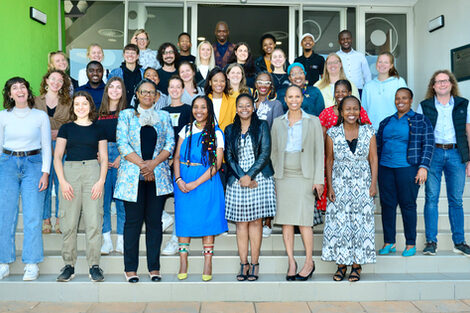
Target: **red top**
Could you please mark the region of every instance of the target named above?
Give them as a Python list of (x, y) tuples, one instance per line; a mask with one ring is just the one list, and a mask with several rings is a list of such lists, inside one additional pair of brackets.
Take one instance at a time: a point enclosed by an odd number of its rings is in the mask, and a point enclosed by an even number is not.
[[(333, 106), (323, 110), (319, 116), (320, 121), (321, 125), (327, 129), (331, 128), (331, 127), (336, 125), (338, 118), (334, 111), (334, 106)], [(363, 124), (371, 124), (371, 123), (365, 110), (361, 107), (360, 114), (360, 119)]]

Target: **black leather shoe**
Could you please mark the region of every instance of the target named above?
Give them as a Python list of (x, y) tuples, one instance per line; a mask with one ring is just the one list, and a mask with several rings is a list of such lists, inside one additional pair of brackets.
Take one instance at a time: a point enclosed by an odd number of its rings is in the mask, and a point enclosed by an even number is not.
[[(286, 275), (286, 281), (295, 281), (296, 279), (296, 275)], [(297, 272), (297, 264), (295, 261), (295, 272)], [(287, 272), (288, 273), (290, 268), (289, 267)]]
[(312, 271), (306, 276), (305, 277), (300, 275), (301, 274), (296, 274), (295, 276), (295, 280), (302, 281), (307, 281), (310, 277), (311, 279), (313, 272), (314, 274), (315, 268), (315, 263), (314, 263)]

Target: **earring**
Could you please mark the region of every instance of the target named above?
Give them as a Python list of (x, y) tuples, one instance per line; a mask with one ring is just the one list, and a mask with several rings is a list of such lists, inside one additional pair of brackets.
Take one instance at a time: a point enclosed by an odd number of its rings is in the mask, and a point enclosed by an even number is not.
[(48, 91), (48, 85), (46, 85), (45, 88), (46, 91)]
[(13, 102), (14, 100), (11, 96), (10, 98), (10, 102)]

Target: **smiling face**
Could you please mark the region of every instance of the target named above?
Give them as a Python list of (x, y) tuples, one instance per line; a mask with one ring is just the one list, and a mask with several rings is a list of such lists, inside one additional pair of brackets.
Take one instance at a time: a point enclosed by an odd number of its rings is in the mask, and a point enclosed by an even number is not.
[(273, 66), (278, 68), (283, 67), (286, 61), (286, 58), (284, 54), (281, 50), (276, 50), (272, 53), (271, 58), (271, 62)]
[(180, 51), (185, 52), (189, 52), (189, 51), (191, 48), (191, 42), (189, 36), (185, 35), (181, 35), (178, 41), (178, 46), (180, 50)]
[(212, 47), (210, 44), (206, 43), (205, 43), (201, 45), (199, 49), (199, 55), (201, 60), (206, 60), (206, 61), (210, 60), (210, 59), (212, 52)]
[(449, 96), (451, 93), (452, 87), (452, 83), (450, 82), (450, 78), (447, 74), (443, 73), (440, 73), (435, 77), (434, 81), (433, 88), (437, 96)]
[(139, 57), (139, 55), (136, 51), (132, 50), (128, 49), (130, 50), (125, 50), (123, 54), (125, 62), (129, 64), (135, 64), (137, 61)]
[(343, 51), (347, 51), (351, 50), (352, 46), (352, 37), (349, 33), (345, 32), (346, 33), (342, 33), (339, 37), (339, 39), (338, 41)]
[(179, 68), (179, 75), (184, 82), (188, 82), (192, 81), (195, 75), (195, 74), (192, 68), (189, 64), (182, 64)]
[(360, 115), (360, 106), (357, 100), (353, 98), (347, 98), (343, 103), (342, 109), (340, 113), (344, 120), (344, 123), (352, 124), (357, 123), (358, 120)]
[(183, 93), (183, 86), (180, 80), (178, 79), (172, 79), (169, 81), (168, 92), (168, 93), (171, 99), (180, 99)]
[(259, 91), (260, 96), (265, 96), (269, 94), (272, 89), (272, 83), (268, 74), (259, 74), (255, 83), (255, 89)]
[(265, 38), (262, 43), (262, 49), (266, 56), (267, 55), (271, 55), (276, 46), (275, 42), (270, 38)]
[(67, 60), (61, 53), (57, 53), (51, 57), (51, 62), (54, 69), (63, 70), (61, 71), (66, 71), (69, 65)]
[(89, 81), (94, 84), (98, 84), (102, 81), (103, 75), (103, 67), (98, 64), (90, 64), (87, 68), (86, 73)]
[(241, 81), (243, 77), (242, 75), (242, 71), (239, 66), (235, 66), (227, 73), (227, 77), (231, 84), (236, 85), (240, 84)]
[(84, 96), (78, 96), (73, 99), (73, 108), (74, 112), (77, 117), (77, 119), (83, 119), (88, 118), (90, 111), (90, 104), (86, 97)]
[(241, 99), (240, 97), (236, 104), (236, 111), (241, 120), (250, 120), (252, 115), (254, 111), (254, 107), (252, 102), (250, 98), (246, 97), (242, 97)]
[(200, 124), (206, 122), (208, 117), (208, 109), (206, 101), (204, 98), (199, 98), (194, 101), (192, 108), (192, 113), (196, 122)]
[(302, 68), (298, 66), (296, 66), (292, 68), (289, 75), (289, 81), (293, 84), (302, 88), (305, 84), (305, 74)]
[(46, 80), (46, 83), (49, 91), (51, 91), (57, 94), (62, 87), (64, 83), (64, 80), (61, 74), (56, 72), (52, 72)]
[(303, 100), (303, 96), (301, 90), (298, 89), (300, 88), (292, 87), (287, 89), (285, 97), (285, 101), (288, 107), (289, 111), (294, 111), (292, 112), (298, 111), (302, 108), (301, 107)]
[(376, 68), (379, 74), (389, 75), (389, 71), (393, 68), (393, 64), (389, 56), (383, 54), (378, 57), (376, 64)]
[(249, 55), (248, 48), (246, 45), (240, 45), (236, 51), (235, 49), (235, 54), (237, 59), (237, 63), (243, 64), (246, 63), (247, 60)]
[(226, 82), (225, 77), (223, 73), (216, 73), (212, 78), (209, 83), (212, 88), (213, 93), (220, 94), (222, 94), (224, 91), (226, 84)]
[(304, 50), (308, 51), (312, 50), (315, 44), (314, 40), (309, 36), (307, 36), (302, 40), (301, 45)]
[(156, 91), (154, 85), (146, 82), (141, 85), (140, 86), (136, 93), (137, 97), (142, 108), (147, 109), (149, 109), (153, 105), (155, 101)]
[(410, 94), (407, 90), (402, 89), (398, 91), (397, 92), (395, 96), (395, 105), (400, 116), (401, 115), (405, 114), (410, 111), (413, 100)]
[(174, 47), (169, 46), (165, 48), (163, 52), (163, 61), (165, 65), (173, 65), (175, 61), (175, 52), (173, 48)]
[(337, 57), (333, 55), (333, 56), (328, 57), (326, 61), (327, 70), (329, 74), (335, 76), (339, 75), (341, 68), (341, 60)]
[(153, 81), (157, 86), (160, 81), (159, 76), (156, 70), (152, 68), (148, 69), (147, 69), (144, 74), (144, 78), (148, 79), (152, 81)]
[(229, 31), (228, 26), (224, 23), (219, 23), (216, 25), (215, 34), (216, 38), (219, 43), (223, 44), (226, 42), (229, 35)]
[(145, 33), (141, 33), (136, 36), (136, 43), (140, 51), (141, 50), (145, 50), (147, 47), (149, 43), (149, 41), (147, 36)]
[(97, 61), (101, 63), (104, 57), (103, 50), (98, 46), (92, 46), (88, 55), (90, 61)]
[(351, 95), (351, 91), (343, 84), (338, 84), (335, 89), (334, 95), (336, 103), (337, 104), (339, 104), (344, 97)]
[(114, 100), (116, 101), (121, 99), (122, 95), (122, 86), (120, 82), (118, 81), (114, 81), (110, 83), (108, 87), (108, 96), (110, 100)]
[(16, 106), (19, 105), (27, 105), (27, 101), (29, 93), (28, 94), (28, 89), (24, 83), (19, 83), (19, 82), (12, 85), (9, 91), (9, 95), (13, 100), (14, 101)]

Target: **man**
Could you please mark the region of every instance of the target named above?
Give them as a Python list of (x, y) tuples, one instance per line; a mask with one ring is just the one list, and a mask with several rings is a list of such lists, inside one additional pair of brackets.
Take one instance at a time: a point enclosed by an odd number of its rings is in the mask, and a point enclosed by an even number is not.
[(178, 36), (178, 43), (177, 43), (179, 50), (180, 57), (179, 62), (186, 61), (193, 63), (195, 62), (195, 56), (191, 55), (190, 52), (192, 46), (191, 39), (190, 35), (188, 33), (184, 32)]
[(130, 104), (133, 96), (135, 92), (135, 88), (142, 79), (144, 70), (142, 68), (138, 63), (139, 55), (139, 48), (134, 44), (129, 44), (124, 47), (123, 52), (124, 61), (119, 68), (113, 69), (109, 75), (108, 79), (115, 76), (120, 77), (124, 82), (126, 89), (126, 95), (127, 103)]
[(79, 87), (76, 91), (85, 91), (89, 93), (92, 97), (97, 110), (100, 108), (101, 103), (105, 87), (105, 83), (103, 81), (103, 75), (104, 71), (103, 67), (101, 63), (97, 61), (90, 61), (87, 65), (86, 70), (86, 74), (88, 79), (87, 83)]
[(470, 176), (469, 147), (468, 141), (470, 137), (470, 112), (468, 108), (468, 100), (459, 96), (458, 84), (453, 74), (447, 70), (439, 70), (434, 73), (430, 81), (426, 97), (427, 99), (421, 102), (417, 110), (418, 113), (423, 113), (431, 122), (434, 130), (435, 142), (435, 147), (426, 183), (424, 215), (425, 219), (426, 246), (422, 252), (426, 255), (435, 255), (437, 250), (438, 216), (438, 206), (441, 183), (442, 172), (444, 172), (447, 190), (449, 220), (451, 227), (455, 253), (460, 253), (470, 257), (470, 247), (465, 243), (464, 228), (463, 198), (466, 176)]
[[(302, 89), (304, 98), (301, 107), (306, 113), (317, 116), (318, 117), (325, 107), (323, 97), (320, 91), (317, 87), (313, 86), (307, 86), (306, 77), (306, 72), (304, 66), (300, 63), (293, 63), (288, 67), (287, 72), (289, 78), (290, 84), (296, 85)], [(285, 113), (288, 109), (285, 101), (285, 93), (287, 88), (283, 88), (277, 92), (277, 98), (282, 102)]]
[(364, 84), (371, 80), (371, 74), (368, 63), (365, 57), (362, 53), (355, 51), (352, 47), (352, 33), (348, 30), (344, 30), (339, 33), (338, 37), (338, 41), (340, 45), (341, 49), (337, 53), (341, 59), (344, 71), (348, 79), (355, 84), (359, 91), (360, 95), (362, 95), (362, 91)]
[(179, 59), (179, 54), (175, 45), (171, 44), (173, 43), (166, 42), (159, 47), (157, 56), (158, 60), (163, 67), (157, 70), (159, 78), (160, 78), (160, 82), (157, 87), (163, 94), (168, 95), (168, 81), (172, 76), (177, 74), (176, 64), (178, 63)]
[(213, 46), (215, 57), (215, 64), (221, 68), (224, 68), (227, 64), (229, 59), (233, 52), (235, 44), (228, 42), (229, 30), (227, 23), (223, 21), (219, 21), (216, 25), (215, 30), (216, 42)]
[(296, 58), (294, 62), (297, 62), (303, 64), (307, 72), (306, 78), (309, 86), (313, 86), (320, 78), (323, 73), (325, 61), (323, 57), (313, 52), (313, 48), (315, 44), (314, 36), (310, 33), (305, 33), (301, 38), (301, 45), (303, 49), (303, 53), (302, 56)]

